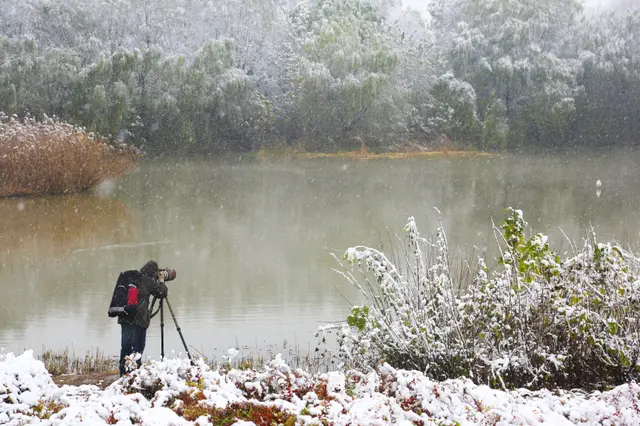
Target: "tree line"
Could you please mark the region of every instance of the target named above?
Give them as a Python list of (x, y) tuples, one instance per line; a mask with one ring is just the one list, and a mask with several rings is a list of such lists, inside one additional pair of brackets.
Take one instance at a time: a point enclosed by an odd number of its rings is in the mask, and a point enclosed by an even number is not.
[(620, 145), (640, 144), (640, 9), (588, 15), (577, 0), (431, 0), (427, 16), (401, 6), (394, 0), (181, 0), (0, 0), (0, 111), (15, 115), (53, 116), (156, 152), (207, 152), (223, 150), (243, 151), (278, 146), (298, 146), (308, 150), (360, 149), (361, 144), (380, 150), (419, 145), (455, 144), (476, 149), (502, 149)]

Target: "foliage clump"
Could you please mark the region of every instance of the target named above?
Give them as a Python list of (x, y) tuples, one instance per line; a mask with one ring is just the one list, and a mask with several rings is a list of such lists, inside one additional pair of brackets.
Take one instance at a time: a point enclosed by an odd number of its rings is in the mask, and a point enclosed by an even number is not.
[(58, 413), (66, 407), (66, 406), (59, 402), (54, 400), (48, 400), (44, 401), (40, 401), (32, 408), (32, 412), (40, 419), (49, 419), (53, 415)]
[[(405, 228), (407, 235), (403, 272), (380, 251), (362, 246), (349, 249), (344, 256), (351, 267), (344, 271), (343, 275), (365, 295), (369, 306), (355, 306), (346, 322), (337, 327), (341, 353), (352, 366), (373, 367), (383, 360), (396, 367), (421, 370), (428, 376), (438, 380), (466, 376), (479, 383), (505, 388), (604, 388), (637, 379), (640, 373), (638, 316), (640, 312), (639, 258), (617, 245), (599, 243), (592, 233), (582, 247), (564, 260), (550, 248), (547, 237), (541, 233), (528, 237), (525, 232), (527, 225), (520, 210), (508, 209), (508, 215), (500, 227), (503, 237), (498, 267), (490, 272), (481, 258), (473, 282), (461, 293), (451, 271), (449, 249), (444, 231), (439, 226), (435, 242), (420, 237), (414, 218), (410, 218)], [(354, 275), (356, 271), (363, 273), (360, 279)]]
[(22, 120), (0, 113), (0, 196), (57, 194), (78, 192), (87, 190), (106, 180), (122, 177), (131, 171), (140, 156), (140, 150), (122, 143), (114, 144), (108, 139), (54, 119), (47, 118), (41, 122), (32, 117), (27, 117)]

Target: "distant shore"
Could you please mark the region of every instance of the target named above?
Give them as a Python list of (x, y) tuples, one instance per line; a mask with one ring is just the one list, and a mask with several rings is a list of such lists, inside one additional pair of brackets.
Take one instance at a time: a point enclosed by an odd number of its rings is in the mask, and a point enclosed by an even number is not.
[(482, 151), (464, 150), (436, 150), (414, 151), (373, 152), (361, 151), (316, 152), (300, 152), (293, 150), (284, 151), (267, 149), (258, 151), (254, 154), (259, 157), (277, 157), (300, 158), (329, 158), (352, 159), (366, 160), (387, 159), (431, 158), (440, 158), (444, 157), (463, 158), (495, 157), (500, 154)]

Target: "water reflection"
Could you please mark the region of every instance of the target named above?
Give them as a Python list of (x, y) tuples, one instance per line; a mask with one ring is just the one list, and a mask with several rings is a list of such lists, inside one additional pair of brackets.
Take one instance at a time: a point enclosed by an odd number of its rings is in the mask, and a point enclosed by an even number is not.
[(29, 257), (55, 255), (60, 255), (70, 251), (94, 247), (106, 241), (128, 241), (135, 237), (136, 231), (131, 213), (121, 200), (87, 195), (74, 195), (70, 196), (33, 198), (0, 198), (0, 261), (6, 262), (6, 256), (22, 255), (28, 253)]
[[(75, 252), (111, 244), (119, 244), (133, 241), (138, 233), (134, 215), (122, 200), (86, 195), (18, 199), (14, 198), (0, 199), (0, 299), (3, 305), (0, 311), (0, 329), (2, 333), (22, 334), (31, 322), (39, 322), (39, 327), (48, 335), (47, 322), (56, 318), (55, 310), (77, 315), (85, 311), (85, 301), (92, 296), (88, 286), (96, 281), (95, 265), (81, 263), (82, 258), (76, 258)], [(77, 323), (83, 323), (84, 319), (77, 318)]]
[[(593, 225), (602, 240), (616, 238), (628, 244), (638, 242), (639, 189), (636, 185), (640, 153), (625, 153), (617, 155), (529, 156), (465, 159), (424, 159), (359, 161), (332, 159), (300, 160), (216, 159), (143, 164), (137, 172), (118, 184), (111, 199), (92, 197), (32, 200), (0, 200), (0, 297), (9, 308), (0, 311), (0, 345), (15, 348), (44, 346), (59, 348), (73, 345), (82, 349), (98, 346), (117, 353), (118, 327), (105, 314), (115, 278), (120, 270), (140, 267), (150, 257), (178, 270), (178, 279), (170, 284), (170, 297), (188, 343), (207, 354), (237, 344), (259, 346), (270, 343), (310, 344), (313, 331), (320, 323), (343, 318), (349, 306), (342, 297), (358, 304), (358, 293), (331, 270), (336, 265), (329, 252), (342, 253), (347, 247), (359, 244), (379, 245), (403, 229), (407, 216), (414, 215), (425, 234), (432, 234), (441, 219), (452, 247), (471, 255), (474, 246), (490, 257), (495, 253), (491, 219), (499, 223), (504, 207), (522, 208), (533, 230), (548, 233), (556, 249), (568, 249), (559, 228), (578, 240)], [(159, 348), (157, 323), (149, 329), (149, 353), (156, 356)], [(169, 324), (167, 348), (181, 349), (181, 343)], [(607, 185), (599, 197), (594, 191), (595, 175)], [(443, 211), (442, 218), (435, 213), (434, 206)]]

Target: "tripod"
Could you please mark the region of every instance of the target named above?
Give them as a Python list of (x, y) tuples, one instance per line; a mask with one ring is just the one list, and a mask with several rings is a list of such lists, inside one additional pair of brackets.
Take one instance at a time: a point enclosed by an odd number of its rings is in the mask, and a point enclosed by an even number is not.
[[(193, 364), (193, 360), (183, 335), (172, 308), (167, 297), (163, 299), (160, 299), (158, 310), (151, 315), (151, 319), (159, 313), (160, 313), (161, 329), (161, 358), (165, 358), (164, 351), (164, 302), (168, 307), (171, 315), (185, 350), (191, 363)], [(157, 298), (154, 297), (153, 302), (152, 300), (150, 311), (153, 312), (153, 308), (156, 302)]]

